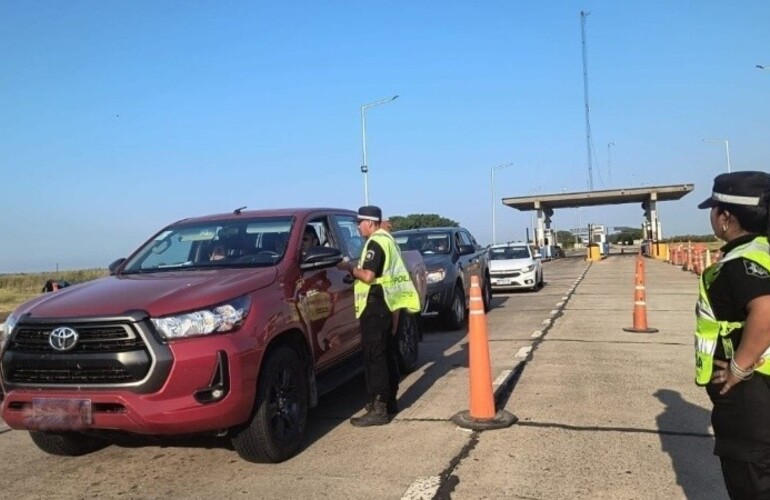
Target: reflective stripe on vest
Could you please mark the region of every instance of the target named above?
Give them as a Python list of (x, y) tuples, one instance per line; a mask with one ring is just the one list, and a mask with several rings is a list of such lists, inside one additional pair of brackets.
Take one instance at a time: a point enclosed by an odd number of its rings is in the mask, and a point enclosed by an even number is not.
[[(753, 240), (732, 250), (719, 261), (706, 269), (699, 278), (699, 297), (696, 308), (695, 358), (696, 368), (696, 385), (707, 385), (710, 381), (713, 369), (714, 354), (716, 350), (717, 341), (721, 339), (726, 357), (731, 358), (733, 354), (733, 341), (730, 337), (731, 333), (744, 327), (745, 322), (730, 322), (717, 320), (708, 298), (708, 290), (718, 275), (725, 262), (741, 258), (753, 261), (770, 272), (770, 246), (766, 237), (758, 237)], [(770, 348), (761, 356), (766, 362), (754, 370), (770, 376)]]
[[(401, 256), (399, 248), (390, 233), (382, 229), (378, 229), (367, 241), (363, 249), (358, 266), (362, 267), (371, 241), (376, 241), (383, 250), (385, 258), (382, 276), (375, 279), (372, 284), (376, 284), (382, 287), (386, 304), (391, 312), (400, 309), (405, 309), (412, 314), (420, 311), (420, 303), (419, 296)], [(371, 285), (357, 279), (354, 286), (355, 296), (355, 310), (356, 318), (360, 317), (367, 304), (368, 295)]]

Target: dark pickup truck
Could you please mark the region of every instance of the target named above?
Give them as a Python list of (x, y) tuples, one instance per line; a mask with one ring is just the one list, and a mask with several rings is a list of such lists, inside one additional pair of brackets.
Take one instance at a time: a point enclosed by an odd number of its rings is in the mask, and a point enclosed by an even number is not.
[[(36, 446), (53, 455), (80, 455), (107, 446), (115, 434), (176, 435), (196, 433), (227, 434), (242, 459), (274, 463), (291, 457), (302, 448), (309, 408), (316, 405), (320, 395), (362, 371), (361, 334), (355, 315), (352, 278), (335, 266), (345, 258), (358, 260), (363, 243), (357, 229), (356, 212), (339, 209), (302, 209), (241, 211), (182, 220), (165, 227), (127, 258), (112, 263), (110, 276), (47, 293), (23, 304), (9, 316), (0, 335), (0, 380), (5, 393), (1, 416), (11, 428), (29, 430)], [(402, 312), (400, 323), (400, 365), (406, 372), (416, 367), (420, 332), (416, 317)], [(418, 252), (404, 255), (414, 282), (425, 296), (425, 266)], [(312, 230), (316, 237), (302, 240)]]
[(402, 251), (419, 251), (422, 255), (428, 271), (427, 279), (428, 285), (427, 298), (422, 317), (440, 317), (448, 328), (455, 330), (463, 327), (469, 302), (469, 291), (472, 275), (479, 276), (485, 310), (489, 310), (491, 302), (491, 293), (487, 250), (479, 245), (469, 231), (461, 227), (440, 227), (395, 231), (393, 235)]

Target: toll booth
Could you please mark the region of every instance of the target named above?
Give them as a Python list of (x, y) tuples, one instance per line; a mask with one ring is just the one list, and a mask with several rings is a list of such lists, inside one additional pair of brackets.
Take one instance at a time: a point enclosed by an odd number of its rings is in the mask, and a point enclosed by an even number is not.
[[(546, 254), (554, 243), (552, 239), (547, 237), (551, 230), (551, 219), (556, 209), (587, 207), (633, 203), (640, 203), (644, 211), (644, 219), (648, 229), (645, 235), (649, 236), (649, 251), (651, 256), (665, 259), (668, 253), (667, 244), (661, 241), (662, 235), (657, 206), (657, 202), (678, 200), (694, 190), (694, 184), (679, 184), (674, 185), (624, 188), (583, 192), (562, 192), (551, 194), (542, 194), (517, 197), (508, 197), (501, 199), (504, 205), (523, 211), (533, 211), (537, 218), (537, 225), (533, 235), (534, 243)], [(599, 236), (604, 252), (608, 252), (609, 248), (605, 227), (603, 236)], [(589, 242), (594, 243), (593, 238), (589, 238)]]

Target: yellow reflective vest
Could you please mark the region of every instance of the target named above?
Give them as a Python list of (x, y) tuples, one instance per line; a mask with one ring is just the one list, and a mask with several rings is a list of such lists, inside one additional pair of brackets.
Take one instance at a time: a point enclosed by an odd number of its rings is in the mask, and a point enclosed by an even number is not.
[(367, 241), (362, 251), (358, 266), (362, 267), (371, 242), (375, 241), (380, 245), (384, 252), (385, 259), (382, 276), (375, 279), (371, 285), (357, 279), (354, 286), (355, 300), (355, 312), (356, 318), (360, 317), (366, 307), (369, 291), (372, 285), (376, 284), (382, 287), (386, 304), (391, 311), (395, 311), (399, 309), (405, 309), (412, 314), (420, 311), (420, 303), (419, 296), (401, 256), (399, 248), (390, 233), (382, 229), (378, 229)]
[[(750, 260), (770, 272), (770, 246), (766, 237), (760, 236), (749, 242), (734, 248), (718, 262), (707, 268), (702, 274), (699, 280), (699, 297), (696, 308), (695, 358), (696, 368), (696, 384), (705, 385), (709, 383), (712, 375), (714, 356), (716, 350), (717, 342), (721, 340), (725, 354), (728, 359), (732, 357), (737, 346), (733, 345), (731, 333), (744, 327), (745, 322), (735, 322), (721, 321), (716, 318), (708, 298), (708, 291), (721, 270), (725, 262), (741, 258)], [(761, 357), (766, 361), (754, 370), (760, 373), (770, 376), (770, 348)]]

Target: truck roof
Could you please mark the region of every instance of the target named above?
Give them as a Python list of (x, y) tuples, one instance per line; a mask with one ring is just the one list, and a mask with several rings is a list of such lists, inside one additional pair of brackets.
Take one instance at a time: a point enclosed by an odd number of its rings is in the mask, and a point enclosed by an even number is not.
[(201, 222), (223, 220), (231, 220), (235, 218), (272, 217), (291, 216), (307, 216), (319, 212), (329, 212), (356, 216), (358, 212), (348, 209), (340, 208), (318, 207), (313, 208), (309, 207), (304, 207), (300, 208), (283, 208), (254, 210), (236, 209), (230, 212), (193, 217), (178, 220), (177, 222)]

